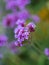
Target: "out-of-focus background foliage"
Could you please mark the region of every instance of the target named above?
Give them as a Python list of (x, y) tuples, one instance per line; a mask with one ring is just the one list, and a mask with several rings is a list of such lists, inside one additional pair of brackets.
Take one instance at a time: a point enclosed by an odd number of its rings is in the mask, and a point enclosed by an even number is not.
[[(40, 18), (40, 22), (38, 23), (37, 24), (35, 32), (32, 34), (33, 38), (32, 37), (32, 42), (31, 43), (33, 44), (29, 45), (25, 46), (27, 47), (23, 47), (19, 48), (20, 50), (15, 54), (10, 53), (5, 47), (4, 50), (1, 48), (0, 49), (0, 53), (4, 54), (3, 55), (3, 58), (0, 58), (0, 65), (49, 65), (49, 60), (48, 59), (44, 54), (44, 50), (47, 46), (49, 49), (49, 0), (31, 0), (31, 4), (27, 6), (27, 7), (31, 14), (37, 14)], [(0, 34), (4, 33), (5, 30), (4, 29), (2, 25), (2, 19), (4, 15), (8, 13), (5, 9), (5, 2), (4, 4), (3, 0), (0, 0)]]

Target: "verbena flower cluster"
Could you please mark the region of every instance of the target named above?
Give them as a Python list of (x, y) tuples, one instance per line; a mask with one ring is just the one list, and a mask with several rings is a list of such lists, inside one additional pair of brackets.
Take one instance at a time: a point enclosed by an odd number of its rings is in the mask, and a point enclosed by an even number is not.
[(6, 9), (9, 10), (9, 9), (13, 11), (17, 10), (15, 9), (20, 9), (20, 10), (24, 9), (26, 5), (30, 4), (30, 0), (5, 0), (6, 4)]
[(26, 21), (24, 20), (17, 19), (19, 20), (16, 22), (16, 24), (17, 26), (14, 31), (15, 35), (15, 37), (17, 40), (15, 43), (16, 46), (23, 46), (23, 41), (28, 40), (29, 36), (31, 32), (34, 32), (36, 25), (32, 22), (30, 22), (30, 23), (26, 25)]
[[(2, 23), (4, 27), (8, 29), (8, 28), (11, 29), (15, 29), (13, 30), (15, 39), (13, 43), (11, 43), (12, 41), (10, 43), (10, 45), (8, 45), (10, 49), (11, 46), (12, 51), (14, 49), (15, 51), (17, 45), (18, 46), (23, 46), (24, 45), (24, 41), (28, 40), (31, 32), (34, 32), (35, 30), (36, 25), (34, 24), (40, 21), (39, 17), (36, 15), (31, 15), (29, 11), (26, 9), (26, 5), (30, 4), (31, 0), (4, 0), (4, 1), (6, 4), (5, 8), (7, 9), (5, 10), (11, 10), (12, 13), (10, 13), (3, 17), (3, 22)], [(7, 41), (8, 43), (8, 38), (6, 36), (2, 35), (1, 37), (0, 35), (0, 46), (6, 45), (5, 44)], [(33, 21), (27, 24), (27, 22), (26, 24), (27, 20), (28, 20), (30, 19)]]

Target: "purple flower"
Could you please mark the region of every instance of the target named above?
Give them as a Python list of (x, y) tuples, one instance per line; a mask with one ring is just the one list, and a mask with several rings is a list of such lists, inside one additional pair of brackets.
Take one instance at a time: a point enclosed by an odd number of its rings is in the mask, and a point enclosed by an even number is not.
[(16, 20), (17, 22), (18, 16), (17, 18), (16, 14), (8, 14), (5, 18), (4, 16), (3, 23), (4, 27), (9, 27), (13, 28), (15, 25)]
[(35, 30), (36, 25), (32, 22), (30, 22), (27, 26), (30, 32), (34, 32)]
[(7, 1), (6, 4), (6, 8), (7, 10), (11, 10), (16, 11), (17, 5), (17, 1), (15, 0), (10, 0), (12, 1)]
[[(26, 25), (26, 24), (25, 20), (21, 20), (19, 18), (17, 22), (16, 20), (16, 24), (17, 26), (14, 31), (15, 35), (14, 35), (16, 40), (15, 44), (17, 45), (15, 46), (23, 46), (23, 42), (26, 40), (28, 40), (30, 33), (34, 31), (36, 26), (33, 22), (30, 23)], [(22, 24), (23, 24), (23, 25), (22, 26)]]
[(25, 23), (25, 20), (18, 19), (16, 22), (17, 25), (22, 26), (24, 27)]
[(37, 15), (33, 15), (32, 18), (34, 22), (39, 22), (40, 20), (40, 19)]
[(26, 20), (30, 18), (30, 14), (27, 10), (23, 10), (18, 13), (19, 19), (22, 19)]
[(29, 33), (31, 32), (26, 32), (23, 34), (25, 39), (28, 40), (29, 36)]
[(30, 32), (29, 32), (27, 28), (23, 27), (21, 28), (19, 29), (21, 30), (17, 29), (19, 30), (18, 34), (16, 34), (17, 32), (16, 28), (15, 31), (15, 39), (16, 37), (19, 42), (20, 43), (25, 40), (28, 39), (29, 35)]
[(18, 42), (19, 41), (15, 41), (15, 45), (16, 47), (20, 47), (24, 45), (23, 44)]
[(14, 30), (14, 33), (17, 34), (19, 33), (21, 26), (17, 26)]
[[(20, 23), (15, 29), (14, 31), (15, 35), (15, 39), (17, 39), (16, 43), (15, 41), (16, 46), (22, 46), (23, 44), (22, 45), (23, 41), (28, 40), (30, 32), (28, 29), (28, 27), (22, 26), (21, 25), (23, 21), (21, 22), (22, 21), (18, 22), (19, 23)], [(16, 21), (16, 23), (17, 23), (17, 22)]]
[(0, 46), (5, 46), (7, 44), (8, 40), (7, 36), (3, 35), (0, 35)]
[(27, 4), (30, 4), (30, 0), (5, 0), (6, 4), (6, 9), (9, 10), (9, 9), (12, 10), (16, 10), (16, 8), (23, 9), (24, 9)]
[(45, 48), (44, 52), (46, 56), (49, 56), (49, 48)]
[(24, 36), (23, 35), (24, 31), (24, 27), (22, 27), (19, 32), (17, 36), (17, 41), (18, 39), (19, 43), (22, 43), (24, 40)]
[(30, 4), (30, 0), (17, 0), (17, 4), (20, 9), (24, 9), (26, 5)]

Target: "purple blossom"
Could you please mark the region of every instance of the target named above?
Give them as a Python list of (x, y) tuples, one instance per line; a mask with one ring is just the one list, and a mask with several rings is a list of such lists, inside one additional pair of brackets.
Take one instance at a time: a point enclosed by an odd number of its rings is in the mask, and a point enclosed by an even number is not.
[[(27, 19), (32, 18), (34, 20), (32, 21), (38, 22), (39, 20), (38, 16), (35, 15), (31, 16), (29, 12), (27, 11), (25, 7), (26, 7), (26, 5), (30, 4), (31, 1), (29, 0), (5, 0), (6, 6), (7, 11), (8, 10), (12, 10), (13, 12), (17, 12), (15, 13), (9, 14), (5, 17), (4, 17), (3, 21), (3, 25), (6, 27), (10, 27), (11, 28), (15, 27), (15, 25), (16, 23), (16, 28), (15, 28), (14, 33), (15, 35), (14, 36), (16, 41), (11, 42), (9, 45), (9, 47), (12, 52), (16, 52), (16, 46), (23, 46), (23, 42), (26, 40), (28, 40), (30, 33), (34, 31), (36, 26), (33, 22), (30, 23), (26, 25), (26, 20), (29, 20)], [(5, 40), (2, 41), (5, 42), (7, 40), (6, 37)], [(0, 42), (0, 46), (2, 44), (3, 46), (2, 42)], [(19, 10), (20, 11), (17, 11), (17, 7)], [(4, 37), (3, 38), (4, 40)]]
[(17, 5), (17, 1), (15, 0), (10, 0), (12, 1), (7, 1), (6, 4), (6, 8), (7, 10), (11, 10), (16, 11)]
[(14, 13), (15, 14), (11, 14), (5, 15), (7, 16), (3, 18), (3, 23), (4, 27), (9, 27), (13, 28), (15, 26), (15, 22), (16, 22), (18, 18), (16, 14)]
[(27, 28), (23, 27), (19, 30), (18, 28), (19, 31), (17, 35), (16, 32), (17, 34), (17, 30), (15, 30), (15, 39), (16, 37), (19, 42), (20, 43), (26, 39), (28, 39), (29, 35), (30, 32), (29, 32)]
[(22, 27), (20, 24), (19, 26), (18, 26), (14, 29), (14, 33), (17, 34), (18, 34), (20, 30)]
[(24, 45), (23, 44), (18, 42), (19, 41), (15, 41), (15, 45), (16, 47), (20, 47)]
[(15, 39), (17, 39), (16, 43), (15, 41), (16, 46), (22, 46), (23, 44), (22, 45), (23, 41), (28, 40), (30, 32), (29, 32), (27, 27), (23, 26), (25, 27), (18, 25), (15, 29), (14, 31), (15, 35)]
[[(17, 26), (14, 31), (15, 35), (14, 35), (16, 40), (15, 44), (17, 45), (15, 46), (23, 46), (23, 42), (26, 40), (28, 40), (30, 33), (34, 31), (36, 26), (33, 22), (30, 23), (26, 25), (26, 24), (25, 20), (21, 20), (19, 18), (17, 22), (16, 20), (16, 24)], [(23, 27), (22, 25), (23, 23)]]
[[(17, 36), (19, 43), (23, 42), (25, 39), (28, 39), (29, 33), (27, 30), (26, 32), (24, 28), (21, 28)], [(27, 33), (28, 32), (28, 34), (24, 34)]]
[(9, 9), (12, 10), (16, 10), (16, 8), (23, 9), (24, 9), (27, 4), (30, 4), (30, 0), (5, 0), (6, 4), (6, 9), (9, 10)]
[(23, 20), (18, 19), (16, 22), (17, 25), (22, 26), (24, 27), (25, 23), (25, 22), (24, 18)]
[(35, 30), (36, 25), (32, 22), (30, 22), (27, 26), (30, 31), (30, 32), (34, 32)]
[(49, 48), (45, 48), (44, 52), (46, 56), (49, 56)]
[(7, 44), (8, 40), (7, 36), (3, 35), (0, 35), (0, 46), (5, 46)]
[(26, 32), (23, 34), (25, 39), (28, 40), (29, 36), (29, 33), (31, 32)]
[(30, 18), (30, 13), (26, 10), (25, 9), (23, 10), (18, 13), (19, 19), (23, 19), (26, 20)]
[(26, 5), (30, 4), (30, 0), (17, 0), (17, 4), (20, 9), (24, 9)]
[[(10, 27), (13, 28), (15, 26), (15, 23), (17, 25), (14, 31), (14, 33), (15, 35), (14, 35), (16, 40), (15, 42), (12, 42), (12, 44), (10, 45), (11, 47), (10, 47), (11, 49), (15, 50), (15, 46), (23, 46), (23, 43), (25, 40), (28, 40), (30, 33), (33, 32), (35, 30), (35, 28), (36, 27), (35, 24), (31, 22), (31, 23), (28, 24), (28, 25), (26, 25), (26, 20), (28, 20), (30, 18), (30, 13), (25, 9), (26, 5), (30, 4), (30, 0), (6, 0), (5, 2), (6, 2), (6, 8), (8, 10), (10, 9), (10, 10), (12, 10), (18, 13), (17, 14), (9, 14), (4, 18), (3, 23), (5, 27)], [(17, 8), (19, 8), (20, 11), (19, 12), (17, 12)], [(33, 16), (32, 16), (33, 17)], [(34, 19), (34, 18), (33, 19)]]
[(32, 18), (34, 22), (39, 22), (40, 20), (40, 19), (37, 15), (33, 15)]

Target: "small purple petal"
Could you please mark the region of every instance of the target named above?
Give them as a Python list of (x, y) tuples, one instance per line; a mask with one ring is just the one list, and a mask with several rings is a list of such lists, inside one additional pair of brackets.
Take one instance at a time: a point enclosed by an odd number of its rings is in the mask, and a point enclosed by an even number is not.
[(40, 20), (40, 19), (37, 15), (33, 15), (32, 18), (34, 22), (39, 22)]
[(24, 26), (25, 22), (25, 20), (20, 20), (19, 18), (16, 22), (17, 26), (18, 25)]
[(6, 45), (8, 41), (8, 40), (7, 36), (3, 35), (0, 35), (0, 46), (6, 46)]
[(30, 0), (17, 0), (17, 4), (20, 9), (24, 9), (25, 6), (29, 4), (30, 4)]
[(34, 30), (36, 26), (33, 22), (30, 23), (26, 26), (29, 28), (30, 32), (34, 32)]
[(26, 20), (30, 18), (30, 13), (26, 10), (24, 9), (18, 13), (19, 19), (23, 19)]
[(17, 2), (18, 1), (14, 0), (16, 1), (12, 0), (7, 2), (6, 3), (6, 9), (9, 10), (15, 10), (16, 12)]
[(49, 48), (45, 48), (44, 52), (46, 56), (49, 56)]

